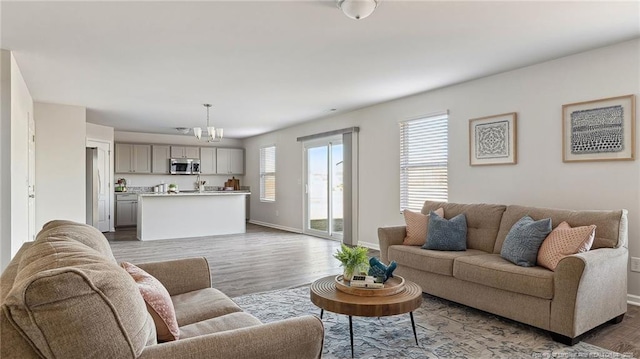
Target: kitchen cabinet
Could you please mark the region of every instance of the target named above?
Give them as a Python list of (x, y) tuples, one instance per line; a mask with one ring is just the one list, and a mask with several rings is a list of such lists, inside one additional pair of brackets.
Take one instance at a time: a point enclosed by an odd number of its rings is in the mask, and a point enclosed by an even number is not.
[(200, 166), (201, 174), (217, 174), (217, 168), (216, 147), (200, 147)]
[(137, 222), (137, 194), (117, 194), (116, 197), (116, 220), (115, 227), (132, 226), (136, 226)]
[(170, 153), (170, 145), (152, 145), (152, 173), (159, 174), (169, 174), (169, 159), (171, 158)]
[(137, 144), (127, 144), (117, 143), (115, 146), (115, 173), (151, 173), (151, 145)]
[(217, 169), (217, 174), (232, 174), (239, 175), (244, 174), (244, 149), (224, 148), (218, 148), (216, 157), (217, 161), (216, 167)]
[(171, 146), (171, 158), (187, 158), (196, 159), (200, 158), (200, 148), (198, 147), (175, 146)]

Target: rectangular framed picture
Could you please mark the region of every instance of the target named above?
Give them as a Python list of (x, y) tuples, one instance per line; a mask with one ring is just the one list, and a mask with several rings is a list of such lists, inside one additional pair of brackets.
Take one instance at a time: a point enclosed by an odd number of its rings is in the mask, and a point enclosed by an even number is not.
[(623, 96), (563, 105), (563, 122), (562, 127), (563, 149), (563, 162), (598, 161), (625, 160), (633, 160), (635, 153), (635, 95)]
[(479, 118), (469, 120), (469, 153), (471, 166), (490, 165), (517, 164), (517, 115), (515, 112)]

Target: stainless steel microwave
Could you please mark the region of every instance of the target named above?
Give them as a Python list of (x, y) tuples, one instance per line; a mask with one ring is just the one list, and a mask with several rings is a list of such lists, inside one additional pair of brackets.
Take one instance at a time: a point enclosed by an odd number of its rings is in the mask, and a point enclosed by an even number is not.
[(170, 159), (170, 174), (179, 174), (183, 175), (200, 174), (200, 159), (188, 159), (180, 158), (178, 159)]

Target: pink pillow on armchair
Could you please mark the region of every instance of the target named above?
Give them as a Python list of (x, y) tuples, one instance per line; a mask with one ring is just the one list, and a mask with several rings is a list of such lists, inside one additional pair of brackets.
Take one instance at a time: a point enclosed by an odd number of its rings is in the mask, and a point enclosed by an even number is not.
[(120, 265), (132, 276), (137, 285), (144, 300), (147, 305), (147, 309), (151, 315), (155, 323), (158, 341), (163, 342), (177, 340), (180, 332), (177, 321), (174, 307), (170, 296), (167, 290), (157, 279), (138, 267), (128, 262), (122, 262)]

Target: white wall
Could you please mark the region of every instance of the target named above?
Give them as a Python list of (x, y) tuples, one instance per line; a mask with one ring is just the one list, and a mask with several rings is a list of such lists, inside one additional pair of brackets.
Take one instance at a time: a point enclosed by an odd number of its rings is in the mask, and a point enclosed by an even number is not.
[[(356, 111), (323, 119), (245, 140), (247, 173), (246, 182), (254, 188), (259, 188), (259, 147), (275, 143), (277, 147), (277, 195), (275, 203), (260, 203), (257, 195), (251, 198), (251, 219), (281, 227), (302, 228), (302, 149), (295, 137), (353, 126), (360, 126), (359, 239), (360, 244), (377, 247), (377, 227), (404, 224), (399, 210), (399, 121), (443, 110), (450, 110), (449, 147), (449, 201), (466, 203), (479, 202), (529, 205), (576, 209), (616, 209), (625, 208), (629, 210), (629, 249), (632, 256), (640, 257), (640, 161), (562, 163), (561, 112), (563, 104), (631, 94), (640, 95), (640, 39), (631, 41), (464, 83), (369, 107)], [(518, 165), (470, 167), (468, 163), (468, 119), (499, 114), (507, 112), (518, 112)], [(629, 294), (640, 296), (640, 273), (629, 272)]]
[(112, 127), (104, 126), (90, 123), (86, 123), (86, 138), (89, 139), (107, 142), (113, 143), (114, 139), (114, 128)]
[(36, 102), (35, 107), (36, 139), (36, 196), (37, 200), (36, 213), (36, 226), (38, 230), (47, 222), (54, 219), (66, 219), (85, 223), (85, 195), (85, 178), (86, 112), (84, 107), (55, 104), (41, 103)]
[(19, 68), (12, 54), (6, 50), (1, 50), (0, 59), (2, 90), (1, 99), (0, 163), (0, 225), (0, 270), (3, 270), (25, 241), (29, 241), (28, 228), (28, 120), (33, 114), (33, 101)]
[[(243, 142), (235, 139), (224, 138), (221, 142), (213, 144), (202, 140), (198, 140), (192, 135), (171, 135), (133, 132), (115, 131), (115, 142), (134, 143), (163, 144), (192, 146), (203, 147), (218, 147), (243, 148)], [(196, 176), (185, 176), (150, 174), (117, 174), (115, 178), (126, 178), (128, 186), (153, 186), (163, 183), (174, 183), (178, 185), (178, 188), (187, 189), (195, 189)], [(202, 175), (201, 180), (207, 181), (206, 186), (223, 186), (225, 181), (232, 177), (228, 175)], [(244, 176), (234, 176), (240, 180), (240, 185), (244, 187)]]

